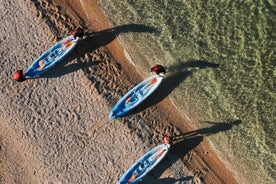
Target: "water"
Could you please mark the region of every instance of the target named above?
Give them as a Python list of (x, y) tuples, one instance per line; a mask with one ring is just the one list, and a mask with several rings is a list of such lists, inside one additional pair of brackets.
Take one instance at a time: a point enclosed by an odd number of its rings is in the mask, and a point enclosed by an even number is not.
[(195, 0), (100, 0), (114, 25), (141, 24), (153, 28), (154, 32), (133, 33), (120, 34), (120, 39), (127, 49), (133, 61), (142, 73), (148, 74), (148, 67), (156, 63), (160, 63), (168, 67), (169, 75), (175, 77), (176, 81), (170, 94), (171, 98), (183, 112), (188, 112), (188, 115), (200, 121), (199, 127), (208, 127), (215, 123), (230, 123), (236, 120), (241, 120), (240, 124), (227, 131), (222, 131), (209, 137), (213, 145), (221, 156), (236, 173), (251, 183), (275, 183), (276, 179), (276, 120), (275, 116), (276, 108), (276, 60), (275, 55), (276, 45), (275, 41), (276, 35), (275, 29), (276, 21), (276, 2), (272, 0), (213, 0), (207, 1)]

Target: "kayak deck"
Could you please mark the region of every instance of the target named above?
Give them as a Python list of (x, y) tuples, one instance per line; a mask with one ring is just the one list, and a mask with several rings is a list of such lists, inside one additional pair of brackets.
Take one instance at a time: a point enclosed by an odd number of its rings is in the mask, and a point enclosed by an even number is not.
[(128, 169), (120, 179), (118, 182), (118, 184), (133, 184), (139, 181), (156, 166), (166, 155), (170, 147), (170, 144), (165, 144), (167, 143), (157, 146), (151, 150), (142, 157)]
[(33, 78), (38, 77), (45, 72), (51, 68), (57, 63), (63, 59), (76, 45), (78, 42), (79, 38), (74, 39), (73, 35), (72, 35), (65, 38), (57, 43), (52, 47), (42, 54), (39, 58), (35, 60), (32, 64), (27, 70), (25, 76), (25, 78)]
[(156, 90), (161, 83), (163, 77), (162, 77), (158, 75), (153, 75), (140, 83), (137, 85), (132, 89), (117, 102), (112, 109), (109, 116), (110, 119), (114, 119), (118, 117), (121, 117), (125, 115), (136, 107), (140, 104), (150, 95)]

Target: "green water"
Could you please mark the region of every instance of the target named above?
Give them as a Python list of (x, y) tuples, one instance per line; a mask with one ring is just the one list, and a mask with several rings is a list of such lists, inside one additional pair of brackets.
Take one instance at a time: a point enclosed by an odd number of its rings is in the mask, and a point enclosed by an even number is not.
[(271, 0), (264, 1), (260, 0), (213, 0), (209, 1), (197, 0), (103, 0), (100, 1), (115, 26), (126, 24), (142, 24), (153, 28), (157, 31), (151, 33), (134, 33), (120, 34), (120, 38), (130, 54), (133, 61), (142, 72), (148, 73), (148, 67), (156, 63), (160, 63), (168, 67), (169, 75), (177, 77), (177, 82), (170, 93), (172, 99), (183, 112), (188, 112), (189, 116), (200, 121), (199, 127), (208, 127), (212, 125), (206, 122), (218, 123), (229, 123), (240, 119), (242, 123), (227, 131), (222, 131), (208, 137), (221, 155), (230, 165), (234, 172), (244, 178), (250, 183), (276, 183), (276, 115), (276, 59), (275, 55), (276, 45), (276, 2)]

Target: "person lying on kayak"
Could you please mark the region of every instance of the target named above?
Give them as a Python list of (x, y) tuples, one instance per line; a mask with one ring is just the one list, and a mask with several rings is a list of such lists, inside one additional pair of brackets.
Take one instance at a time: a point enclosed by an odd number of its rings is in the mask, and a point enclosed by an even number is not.
[(163, 76), (166, 72), (166, 70), (163, 66), (159, 64), (155, 64), (151, 69), (151, 72), (158, 74), (156, 75), (163, 74)]

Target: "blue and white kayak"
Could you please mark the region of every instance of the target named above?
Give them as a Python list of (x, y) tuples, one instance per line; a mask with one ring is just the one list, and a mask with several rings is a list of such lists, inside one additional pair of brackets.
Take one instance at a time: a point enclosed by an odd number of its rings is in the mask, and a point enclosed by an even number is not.
[(142, 157), (127, 170), (123, 175), (118, 182), (118, 184), (134, 184), (138, 182), (148, 173), (165, 157), (169, 150), (170, 146), (170, 144), (165, 143), (158, 146), (157, 146), (151, 150)]
[(117, 102), (112, 109), (109, 115), (110, 120), (120, 117), (124, 116), (140, 104), (150, 95), (156, 90), (161, 83), (163, 78), (163, 75), (159, 75), (155, 74), (143, 81), (137, 85), (132, 89)]
[(80, 38), (78, 37), (74, 38), (73, 34), (63, 39), (57, 43), (52, 47), (41, 55), (38, 59), (35, 60), (32, 64), (27, 70), (25, 76), (26, 79), (30, 78), (34, 78), (38, 77), (45, 72), (51, 68), (65, 57), (68, 53), (74, 49), (78, 42)]

